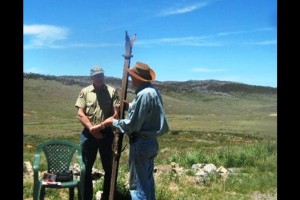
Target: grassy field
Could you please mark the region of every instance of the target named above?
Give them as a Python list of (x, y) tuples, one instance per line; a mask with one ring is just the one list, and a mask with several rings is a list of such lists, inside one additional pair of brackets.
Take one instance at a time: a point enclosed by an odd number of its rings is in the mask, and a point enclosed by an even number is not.
[[(190, 169), (193, 163), (213, 163), (218, 166), (243, 168), (243, 173), (230, 177), (224, 181), (212, 177), (210, 182), (203, 185), (196, 184), (191, 171), (181, 175), (168, 172), (156, 177), (157, 200), (182, 199), (253, 199), (255, 195), (275, 196), (277, 188), (277, 97), (273, 95), (249, 95), (241, 94), (220, 96), (206, 93), (194, 94), (162, 93), (167, 117), (170, 127), (169, 133), (159, 138), (160, 152), (155, 162), (157, 166), (170, 165), (171, 162), (175, 162), (185, 169)], [(50, 80), (44, 80), (24, 79), (24, 120), (24, 160), (33, 163), (35, 146), (39, 143), (49, 139), (66, 139), (79, 143), (79, 137), (82, 127), (76, 118), (76, 109), (74, 105), (81, 87), (74, 85), (63, 85), (62, 83)], [(128, 193), (126, 186), (128, 147), (122, 154), (118, 182), (118, 189), (124, 193), (123, 200)], [(26, 180), (24, 184), (24, 199), (31, 199), (32, 189), (32, 181)], [(52, 193), (48, 194), (48, 199), (57, 199), (60, 194)], [(128, 93), (128, 100), (134, 98), (133, 94)], [(96, 162), (96, 167), (101, 168), (100, 162)], [(128, 144), (125, 136), (123, 145)]]

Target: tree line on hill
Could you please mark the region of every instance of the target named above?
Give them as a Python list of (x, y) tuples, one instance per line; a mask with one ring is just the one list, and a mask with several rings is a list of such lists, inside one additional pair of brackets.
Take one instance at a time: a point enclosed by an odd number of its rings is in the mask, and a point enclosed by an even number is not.
[[(277, 88), (270, 87), (264, 86), (251, 85), (235, 82), (228, 81), (208, 80), (191, 80), (187, 81), (156, 81), (152, 83), (158, 86), (160, 90), (164, 92), (185, 93), (199, 93), (203, 92), (216, 94), (220, 95), (233, 93), (254, 94), (264, 94), (277, 95)], [(46, 75), (34, 73), (24, 73), (24, 78), (33, 79), (55, 80), (67, 85), (78, 85), (82, 87), (89, 85), (91, 81), (89, 76), (62, 76)], [(116, 88), (120, 89), (122, 80), (120, 78), (110, 77), (106, 77), (106, 83)], [(131, 92), (134, 92), (130, 89), (127, 89)]]

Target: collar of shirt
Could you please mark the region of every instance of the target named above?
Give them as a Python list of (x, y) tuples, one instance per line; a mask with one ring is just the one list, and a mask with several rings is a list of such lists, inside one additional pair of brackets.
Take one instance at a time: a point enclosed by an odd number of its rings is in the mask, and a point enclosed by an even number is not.
[(106, 86), (104, 83), (100, 88), (101, 89), (97, 90), (96, 89), (94, 86), (94, 85), (91, 86), (93, 87), (92, 91), (100, 91), (105, 90)]
[(136, 89), (135, 94), (137, 94), (142, 90), (147, 87), (152, 87), (152, 84), (148, 82), (146, 82), (142, 84)]

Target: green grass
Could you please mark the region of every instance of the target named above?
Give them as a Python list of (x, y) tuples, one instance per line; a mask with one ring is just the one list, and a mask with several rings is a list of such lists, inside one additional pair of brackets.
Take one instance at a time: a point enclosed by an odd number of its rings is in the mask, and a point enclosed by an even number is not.
[[(276, 95), (232, 95), (222, 96), (205, 93), (201, 94), (190, 94), (162, 93), (167, 117), (170, 127), (169, 133), (159, 138), (160, 151), (155, 161), (156, 166), (165, 165), (175, 162), (188, 171), (194, 163), (212, 163), (218, 166), (242, 168), (242, 172), (228, 177), (225, 181), (217, 177), (210, 177), (210, 181), (203, 185), (197, 184), (193, 173), (189, 171), (181, 175), (168, 172), (156, 177), (156, 188), (157, 200), (182, 199), (186, 200), (193, 199), (252, 199), (255, 192), (266, 194), (276, 194), (277, 188), (277, 125), (277, 99)], [(33, 163), (35, 146), (39, 143), (49, 139), (65, 139), (78, 143), (82, 127), (76, 118), (76, 109), (74, 105), (81, 87), (74, 85), (64, 85), (56, 81), (24, 79), (24, 108), (23, 112), (24, 132), (24, 160)], [(127, 171), (128, 148), (125, 149), (121, 156), (118, 180), (118, 186), (119, 195), (124, 199), (128, 198)], [(24, 199), (32, 199), (32, 180), (24, 180), (23, 195)], [(64, 198), (68, 192), (62, 190), (58, 193), (51, 191), (47, 192), (48, 199)], [(101, 169), (99, 158), (95, 163), (95, 167)], [(128, 145), (128, 138), (124, 137), (123, 146)], [(132, 100), (135, 95), (128, 93), (128, 100)], [(101, 189), (102, 182), (98, 182), (97, 189)]]

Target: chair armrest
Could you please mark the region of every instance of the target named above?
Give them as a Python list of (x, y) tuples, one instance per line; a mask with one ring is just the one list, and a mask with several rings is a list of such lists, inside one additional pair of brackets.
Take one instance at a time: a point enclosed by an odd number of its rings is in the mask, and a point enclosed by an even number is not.
[(35, 182), (38, 181), (39, 177), (38, 174), (39, 176), (39, 168), (41, 157), (41, 153), (40, 149), (37, 149), (37, 150), (34, 157), (34, 163), (33, 167), (34, 175), (34, 180)]
[(79, 186), (81, 193), (81, 199), (84, 199), (84, 191), (85, 175), (85, 171), (86, 171), (84, 162), (83, 161), (81, 149), (79, 149), (77, 153), (78, 153), (77, 155), (79, 166), (80, 164), (80, 177)]

